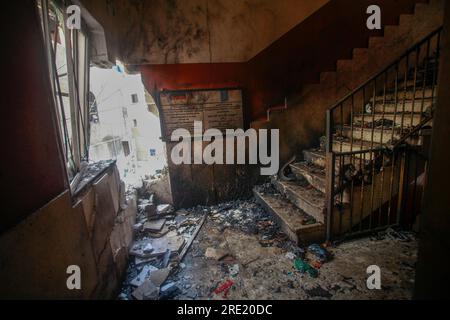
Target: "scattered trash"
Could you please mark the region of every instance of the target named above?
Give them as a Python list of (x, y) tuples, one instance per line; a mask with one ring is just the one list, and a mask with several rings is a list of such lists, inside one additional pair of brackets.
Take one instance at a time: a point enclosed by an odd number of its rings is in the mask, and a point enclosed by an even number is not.
[(285, 256), (286, 258), (290, 260), (294, 260), (296, 259), (296, 255), (295, 254), (291, 252), (287, 252)]
[(232, 286), (234, 285), (234, 281), (229, 279), (225, 283), (221, 285), (216, 289), (215, 289), (214, 293), (217, 294), (223, 293), (222, 296), (225, 300), (226, 299)]
[[(130, 260), (128, 269), (119, 298), (123, 300), (174, 299), (183, 299), (228, 298), (232, 292), (232, 297), (254, 298), (255, 290), (264, 288), (271, 294), (281, 297), (298, 294), (312, 297), (329, 298), (355, 289), (339, 276), (339, 287), (328, 284), (326, 277), (331, 272), (337, 272), (332, 264), (324, 266), (332, 257), (332, 252), (337, 255), (340, 251), (334, 248), (332, 243), (300, 247), (294, 242), (290, 241), (280, 228), (275, 219), (252, 199), (247, 201), (239, 200), (208, 207), (202, 206), (174, 211), (167, 206), (160, 207), (159, 212), (164, 214), (150, 217), (143, 211), (148, 207), (142, 206), (136, 220), (135, 229), (135, 242), (130, 251)], [(387, 239), (393, 238), (404, 242), (410, 235), (400, 231), (389, 229), (376, 236)], [(263, 191), (277, 195), (278, 191), (267, 185)], [(311, 288), (319, 282), (315, 279), (320, 275), (320, 286)], [(306, 217), (304, 223), (314, 223)], [(139, 203), (150, 198), (148, 194)], [(207, 232), (202, 232), (203, 228), (207, 228)], [(260, 281), (267, 281), (264, 286)], [(281, 263), (276, 265), (278, 258)]]
[(132, 295), (135, 299), (140, 300), (154, 300), (158, 298), (159, 294), (159, 288), (153, 284), (150, 280), (146, 280), (135, 290), (133, 291)]
[(229, 266), (229, 272), (232, 277), (236, 277), (239, 273), (239, 266), (238, 264), (234, 264), (234, 265)]
[(307, 263), (301, 259), (295, 259), (294, 263), (294, 267), (299, 271), (302, 273), (308, 273), (311, 277), (316, 278), (318, 277), (318, 271)]
[(322, 264), (331, 260), (332, 256), (332, 254), (326, 249), (317, 244), (313, 244), (308, 247), (308, 251), (315, 255), (318, 259), (321, 264)]
[(174, 211), (173, 207), (169, 204), (162, 204), (157, 206), (157, 211), (158, 215), (168, 214), (173, 212)]
[(169, 283), (160, 288), (160, 299), (166, 300), (164, 299), (169, 299), (176, 295), (176, 293), (180, 290), (176, 284), (175, 282), (170, 282), (172, 283)]
[(143, 230), (146, 231), (153, 232), (157, 232), (161, 231), (165, 224), (166, 220), (167, 219), (160, 219), (156, 220), (152, 220), (147, 222), (143, 225)]
[(320, 269), (322, 267), (322, 263), (318, 261), (316, 261), (313, 263), (313, 267), (317, 269)]
[(150, 272), (152, 272), (158, 270), (157, 268), (151, 265), (145, 265), (142, 270), (130, 283), (133, 286), (138, 287), (142, 285), (147, 278)]
[[(126, 277), (119, 298), (144, 300), (151, 299), (169, 299), (175, 296), (180, 292), (176, 276), (178, 272), (186, 267), (182, 260), (206, 219), (207, 215), (205, 211), (195, 208), (188, 210), (183, 209), (175, 212), (173, 206), (169, 204), (155, 205), (153, 194), (143, 191), (138, 191), (138, 213), (133, 228), (135, 232), (135, 240), (129, 252), (131, 259)], [(171, 281), (168, 285), (164, 285), (167, 279)]]
[(142, 241), (135, 243), (130, 251), (130, 255), (132, 255), (141, 258), (148, 258), (152, 256), (153, 247), (151, 243), (148, 242), (148, 240), (142, 240)]

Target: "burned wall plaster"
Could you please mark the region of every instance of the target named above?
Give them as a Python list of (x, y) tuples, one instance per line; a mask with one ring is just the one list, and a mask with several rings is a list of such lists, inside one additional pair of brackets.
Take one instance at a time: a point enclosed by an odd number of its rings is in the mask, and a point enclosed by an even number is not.
[[(129, 249), (133, 239), (133, 227), (136, 217), (136, 195), (130, 194), (126, 197), (124, 187), (120, 181), (117, 169), (114, 164), (89, 188), (73, 203), (69, 191), (65, 191), (46, 205), (0, 236), (0, 255), (2, 259), (0, 266), (0, 297), (4, 299), (110, 299), (115, 297), (126, 270)], [(82, 290), (68, 290), (66, 283), (68, 275), (66, 271), (69, 265), (78, 265), (82, 271)]]
[(328, 0), (309, 1), (305, 0), (287, 0), (283, 1), (261, 0), (193, 0), (189, 1), (177, 0), (136, 1), (110, 0), (93, 1), (85, 0), (83, 3), (89, 11), (101, 21), (110, 39), (109, 46), (117, 53), (120, 60), (129, 65), (152, 64), (245, 62), (269, 45), (326, 3)]

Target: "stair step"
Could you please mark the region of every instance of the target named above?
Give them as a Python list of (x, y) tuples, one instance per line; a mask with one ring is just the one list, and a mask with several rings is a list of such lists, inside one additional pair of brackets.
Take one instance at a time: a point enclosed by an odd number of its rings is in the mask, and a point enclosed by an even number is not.
[[(325, 151), (321, 150), (305, 150), (303, 151), (304, 155), (304, 160), (315, 165), (315, 166), (320, 167), (325, 169), (326, 167), (326, 156)], [(354, 158), (353, 160), (349, 157), (345, 157), (344, 161), (344, 165), (351, 163), (352, 163), (357, 167), (361, 166), (360, 165), (361, 160), (358, 158)], [(340, 164), (339, 162), (336, 162), (336, 170), (337, 174), (339, 172)]]
[[(433, 89), (428, 87), (424, 90), (422, 90), (422, 87), (418, 88), (417, 88), (415, 94), (413, 90), (407, 91), (405, 96), (404, 90), (398, 90), (397, 99), (398, 101), (404, 98), (408, 100), (419, 99), (425, 98), (429, 99), (433, 97)], [(394, 92), (390, 92), (386, 94), (386, 101), (395, 101), (395, 94)], [(380, 101), (382, 102), (385, 97), (383, 96), (385, 95), (379, 95), (375, 97), (375, 101), (379, 102)], [(373, 101), (373, 98), (370, 100)]]
[(426, 99), (422, 101), (422, 99), (410, 100), (405, 100), (404, 103), (402, 98), (397, 103), (388, 101), (383, 106), (383, 102), (377, 102), (374, 108), (375, 113), (383, 113), (384, 108), (384, 113), (405, 112), (409, 112), (414, 111), (412, 112), (419, 113), (424, 112), (427, 108), (431, 108), (433, 104), (433, 99)]
[[(355, 151), (368, 150), (381, 147), (381, 144), (374, 142), (373, 144), (370, 142), (362, 140), (356, 139), (353, 140), (353, 144), (349, 139), (340, 139), (336, 137), (333, 140), (333, 151), (336, 152), (350, 152)], [(366, 159), (368, 159), (368, 155), (371, 152), (367, 152), (366, 155)]]
[(403, 127), (406, 128), (411, 126), (417, 126), (421, 122), (422, 118), (422, 114), (418, 113), (414, 113), (412, 114), (407, 112), (403, 113), (400, 112), (396, 114), (392, 113), (385, 113), (384, 115), (380, 113), (370, 114), (358, 114), (353, 117), (353, 121), (357, 123), (361, 123), (368, 124), (373, 123), (371, 122), (381, 120), (383, 119), (393, 121), (397, 126), (401, 126), (403, 120)]
[(311, 150), (305, 150), (303, 151), (304, 161), (316, 165), (314, 166), (325, 168), (326, 166), (326, 160), (325, 151), (319, 150), (309, 149)]
[(325, 219), (325, 194), (319, 191), (311, 186), (303, 186), (298, 183), (294, 181), (286, 181), (274, 180), (272, 183), (277, 190), (288, 198), (295, 206), (314, 218), (319, 222), (324, 223)]
[(325, 227), (323, 223), (318, 222), (311, 224), (304, 224), (305, 219), (308, 219), (308, 215), (298, 208), (287, 199), (278, 195), (267, 193), (263, 193), (255, 188), (253, 191), (256, 199), (268, 212), (272, 214), (288, 237), (298, 245), (303, 244), (307, 244), (315, 242), (322, 242), (325, 237)]
[[(387, 144), (392, 141), (397, 141), (401, 138), (401, 134), (399, 128), (395, 128), (392, 132), (392, 128), (386, 127), (385, 129), (377, 128), (373, 129), (373, 141), (377, 144)], [(361, 139), (367, 142), (372, 142), (372, 128), (366, 128), (345, 126), (341, 129), (338, 129), (338, 132), (344, 136), (351, 139), (353, 135), (353, 141), (358, 140), (360, 141)], [(412, 145), (419, 145), (421, 142), (419, 136), (409, 138), (407, 142)]]
[(308, 183), (321, 192), (325, 193), (326, 183), (325, 171), (323, 167), (316, 166), (312, 164), (306, 164), (301, 162), (297, 163), (290, 164), (290, 167), (295, 176), (300, 180), (304, 177), (308, 182)]

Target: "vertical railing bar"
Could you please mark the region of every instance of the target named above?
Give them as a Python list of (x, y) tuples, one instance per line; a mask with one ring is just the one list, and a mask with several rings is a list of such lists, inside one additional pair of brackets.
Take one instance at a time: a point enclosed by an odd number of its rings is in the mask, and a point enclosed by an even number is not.
[(353, 228), (353, 201), (354, 185), (354, 181), (352, 178), (351, 182), (350, 193), (350, 200), (349, 198), (350, 206), (350, 230), (354, 229)]
[[(354, 127), (353, 123), (354, 119), (354, 95), (352, 95), (351, 98), (351, 107), (350, 114), (351, 112), (350, 121), (351, 140), (350, 145), (350, 152), (353, 152), (354, 134)], [(351, 165), (354, 165), (354, 157), (352, 156), (350, 156), (350, 161)]]
[[(385, 155), (383, 151), (382, 156), (381, 177), (381, 194), (379, 203), (378, 224), (379, 225), (380, 225), (383, 205), (384, 199), (384, 187), (385, 165)], [(386, 104), (386, 94), (388, 78), (388, 70), (385, 74), (383, 88), (383, 99), (382, 118), (384, 119)], [(380, 142), (384, 145), (384, 124), (383, 124), (381, 132)]]
[[(331, 242), (332, 236), (333, 225), (334, 215), (334, 190), (335, 168), (335, 154), (331, 151), (332, 152), (327, 152), (326, 156), (327, 180), (327, 192), (326, 196), (327, 202), (326, 230), (326, 240)], [(331, 112), (327, 112), (327, 124), (332, 125)], [(329, 144), (327, 147), (328, 151), (330, 151)], [(326, 126), (329, 128), (332, 126)]]
[(333, 152), (332, 146), (333, 144), (333, 136), (332, 132), (333, 120), (332, 116), (333, 118), (332, 110), (327, 110), (326, 117), (326, 133), (327, 137), (326, 142), (327, 143), (326, 148), (326, 152), (328, 153)]
[[(383, 91), (383, 100), (382, 115), (382, 119), (386, 118), (385, 117), (386, 101), (386, 95), (388, 76), (388, 70), (385, 74), (384, 78)], [(381, 129), (380, 138), (380, 144), (383, 145), (384, 145), (384, 130), (385, 126), (383, 122)]]
[(333, 117), (332, 110), (327, 110), (326, 115), (326, 133), (327, 137), (326, 142), (326, 178), (327, 182), (326, 203), (327, 214), (326, 219), (326, 240), (331, 242), (332, 236), (332, 226), (334, 206), (334, 189), (335, 167), (335, 157), (332, 146), (333, 144), (333, 137), (332, 133), (333, 123)]
[(431, 42), (430, 44), (430, 39), (428, 39), (426, 49), (425, 61), (423, 62), (425, 63), (424, 70), (424, 76), (422, 84), (422, 100), (420, 112), (420, 121), (422, 121), (426, 96), (425, 91), (426, 93), (426, 84), (428, 73), (428, 68), (430, 53), (430, 48)]
[[(371, 196), (370, 201), (371, 203), (369, 219), (369, 229), (372, 229), (373, 209), (374, 198), (374, 194), (375, 180), (374, 182), (375, 174), (375, 153), (372, 151), (370, 154), (370, 162), (372, 165), (371, 172), (372, 176), (371, 191)], [(371, 139), (371, 145), (370, 149), (373, 150), (374, 146), (374, 140), (375, 124), (374, 126), (375, 120), (375, 106), (373, 106), (372, 111), (372, 120), (373, 126), (372, 124)], [(377, 78), (374, 78), (373, 85), (373, 100), (375, 101), (376, 94), (376, 90)]]
[(384, 151), (381, 156), (382, 156), (381, 176), (380, 196), (379, 203), (378, 202), (379, 207), (378, 212), (378, 217), (377, 222), (378, 220), (378, 226), (382, 225), (381, 224), (382, 208), (383, 208), (384, 200), (384, 185), (385, 179), (384, 181), (385, 175), (385, 156)]
[[(370, 149), (373, 149), (374, 147), (374, 141), (375, 123), (375, 103), (372, 108), (372, 125), (371, 136), (371, 140)], [(373, 99), (375, 102), (376, 96), (376, 79), (378, 78), (375, 78), (373, 84)], [(371, 162), (373, 160), (372, 158), (372, 154), (371, 152), (370, 158)]]
[[(362, 89), (363, 93), (363, 97), (362, 112), (362, 125), (360, 137), (360, 150), (365, 150), (364, 147), (363, 142), (364, 130), (366, 126), (365, 125), (365, 106), (366, 100), (365, 87)], [(366, 160), (366, 156), (364, 152), (363, 157), (365, 163)]]
[(420, 50), (420, 46), (418, 46), (416, 52), (416, 58), (414, 70), (414, 78), (413, 91), (413, 95), (414, 99), (412, 99), (411, 114), (410, 128), (413, 128), (414, 124), (415, 106), (416, 89), (417, 77), (419, 60)]
[(363, 157), (364, 153), (360, 153), (360, 162), (361, 182), (360, 201), (360, 216), (359, 227), (359, 231), (362, 231), (363, 215), (364, 202), (363, 204), (364, 197), (364, 173), (363, 169), (364, 163)]
[[(360, 219), (360, 231), (362, 230), (364, 202), (364, 176), (365, 172), (366, 154), (364, 151), (361, 155), (360, 167), (362, 175), (361, 188)], [(362, 128), (360, 138), (360, 149), (361, 151), (365, 150), (363, 145), (363, 141), (364, 129), (366, 128), (365, 121), (365, 111), (366, 97), (365, 88), (367, 87), (363, 87), (362, 90), (363, 99), (362, 108)]]
[(393, 186), (394, 176), (396, 169), (396, 161), (397, 155), (394, 150), (392, 156), (392, 167), (390, 179), (389, 201), (388, 212), (388, 224), (390, 224), (392, 207), (392, 200)]
[(402, 137), (403, 133), (404, 125), (405, 109), (406, 99), (407, 94), (407, 90), (409, 71), (409, 53), (406, 57), (406, 64), (404, 76), (404, 84), (403, 101), (402, 106), (401, 121), (400, 134)]
[(397, 63), (395, 67), (395, 80), (394, 99), (394, 112), (392, 128), (392, 132), (391, 141), (394, 141), (394, 133), (396, 125), (396, 121), (398, 104), (398, 91), (399, 71), (399, 63)]
[[(405, 185), (405, 180), (406, 160), (406, 150), (403, 150), (403, 152), (401, 152), (401, 159), (399, 177), (399, 181), (398, 183), (399, 187), (397, 205), (396, 222), (397, 226), (400, 222), (401, 214), (404, 203), (403, 201), (403, 197)], [(409, 171), (407, 174), (409, 175)]]
[(434, 99), (435, 95), (435, 92), (437, 80), (438, 65), (439, 65), (438, 61), (440, 60), (440, 49), (441, 35), (441, 31), (439, 31), (437, 37), (437, 43), (436, 56), (435, 61), (436, 59), (435, 68), (433, 69), (432, 88), (432, 96)]

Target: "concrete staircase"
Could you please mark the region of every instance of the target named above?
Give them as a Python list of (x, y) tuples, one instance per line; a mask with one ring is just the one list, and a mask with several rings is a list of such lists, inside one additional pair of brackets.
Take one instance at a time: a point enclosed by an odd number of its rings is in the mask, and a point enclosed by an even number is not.
[[(363, 114), (354, 114), (349, 124), (335, 127), (332, 147), (334, 152), (348, 152), (386, 147), (386, 150), (433, 113), (434, 87), (429, 81), (418, 75), (423, 74), (422, 64), (417, 73), (409, 72), (406, 80), (402, 79), (398, 81), (397, 100), (393, 83), (389, 84), (387, 90), (362, 103), (371, 105)], [(323, 147), (303, 151), (299, 162), (290, 163), (288, 171), (289, 182), (284, 178), (272, 177), (271, 182), (265, 185), (256, 187), (254, 193), (257, 200), (276, 217), (285, 233), (294, 241), (300, 244), (325, 240), (326, 204), (326, 154)], [(345, 232), (350, 230), (383, 206), (399, 193), (401, 180), (392, 177), (397, 177), (400, 170), (400, 164), (392, 165), (391, 159), (383, 154), (382, 160), (388, 164), (381, 170), (373, 170), (370, 181), (357, 183), (350, 189), (346, 188), (335, 200), (332, 226)], [(376, 167), (373, 163), (380, 159), (380, 154), (374, 151), (369, 151), (360, 155), (346, 158), (341, 165), (351, 165), (363, 173), (365, 167)], [(429, 133), (433, 121), (429, 121), (422, 129), (405, 141), (411, 145), (420, 147), (423, 143), (423, 136)], [(336, 178), (335, 187), (338, 187), (341, 168), (338, 162), (335, 168)], [(435, 71), (437, 67), (430, 58), (427, 65), (428, 72)], [(348, 205), (351, 194), (359, 195), (352, 198), (352, 206)], [(407, 86), (399, 87), (406, 82)]]

